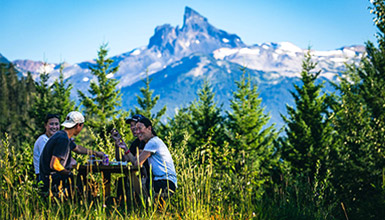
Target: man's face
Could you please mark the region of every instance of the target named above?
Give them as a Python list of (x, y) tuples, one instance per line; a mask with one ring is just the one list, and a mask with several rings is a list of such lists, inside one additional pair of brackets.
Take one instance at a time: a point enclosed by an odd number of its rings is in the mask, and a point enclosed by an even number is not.
[(59, 119), (55, 118), (51, 118), (47, 120), (49, 121), (45, 124), (46, 134), (49, 138), (50, 137), (57, 132), (60, 128), (60, 126)]
[(135, 121), (131, 121), (130, 124), (130, 128), (134, 137), (137, 137), (138, 135), (138, 129), (136, 127), (136, 122)]
[(137, 132), (139, 140), (147, 142), (151, 137), (152, 136), (151, 127), (152, 126), (146, 127), (145, 126), (143, 123), (139, 122), (137, 123), (136, 124)]
[(84, 123), (79, 123), (81, 124), (77, 124), (75, 127), (74, 137), (75, 136), (76, 136), (80, 133), (84, 126)]

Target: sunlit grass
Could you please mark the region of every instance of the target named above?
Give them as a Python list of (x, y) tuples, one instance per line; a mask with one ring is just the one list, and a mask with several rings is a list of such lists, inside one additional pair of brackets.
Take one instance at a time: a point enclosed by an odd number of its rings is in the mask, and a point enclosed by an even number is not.
[[(28, 146), (22, 151), (17, 151), (6, 140), (2, 140), (0, 171), (0, 219), (274, 219), (278, 211), (282, 213), (295, 213), (299, 215), (295, 205), (302, 201), (291, 202), (295, 197), (288, 193), (276, 192), (277, 197), (267, 201), (262, 198), (257, 199), (254, 195), (262, 195), (252, 183), (252, 176), (228, 175), (224, 172), (217, 171), (211, 162), (198, 163), (197, 160), (205, 160), (200, 154), (186, 157), (186, 142), (190, 136), (186, 135), (185, 139), (180, 146), (174, 148), (171, 142), (167, 143), (173, 156), (178, 176), (178, 188), (174, 195), (165, 201), (150, 192), (150, 198), (142, 196), (135, 202), (132, 197), (132, 192), (124, 193), (120, 199), (116, 193), (116, 182), (111, 185), (112, 198), (105, 198), (103, 178), (100, 173), (89, 173), (87, 183), (91, 193), (87, 193), (84, 187), (81, 196), (73, 192), (71, 197), (55, 196), (47, 197), (40, 194), (30, 167), (32, 163), (25, 163), (19, 162), (32, 157), (32, 146)], [(307, 205), (311, 208), (301, 207), (306, 211), (315, 211), (317, 206)], [(312, 213), (318, 216), (322, 219), (323, 214)], [(119, 181), (116, 177), (113, 181)]]

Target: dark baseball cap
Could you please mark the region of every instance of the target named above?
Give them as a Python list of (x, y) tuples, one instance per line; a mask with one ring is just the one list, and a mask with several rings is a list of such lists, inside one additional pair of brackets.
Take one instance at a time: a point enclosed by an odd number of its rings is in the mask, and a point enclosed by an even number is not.
[(137, 122), (141, 119), (146, 117), (142, 116), (144, 115), (138, 114), (133, 115), (131, 118), (126, 119), (126, 123), (131, 123), (132, 121)]

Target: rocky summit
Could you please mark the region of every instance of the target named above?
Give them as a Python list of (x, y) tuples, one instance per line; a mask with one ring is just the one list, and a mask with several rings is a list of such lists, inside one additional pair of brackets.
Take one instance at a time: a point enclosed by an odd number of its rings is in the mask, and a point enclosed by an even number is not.
[[(157, 27), (147, 46), (139, 47), (131, 51), (110, 57), (114, 60), (113, 66), (119, 65), (119, 70), (114, 76), (108, 76), (119, 80), (119, 87), (123, 95), (122, 108), (126, 110), (134, 108), (137, 104), (136, 95), (140, 95), (139, 89), (144, 86), (143, 80), (147, 74), (153, 79), (150, 85), (155, 95), (161, 95), (155, 110), (156, 111), (167, 104), (167, 115), (172, 116), (178, 109), (187, 105), (197, 98), (196, 94), (205, 79), (209, 80), (215, 93), (218, 105), (223, 106), (224, 110), (229, 108), (229, 100), (236, 89), (235, 81), (240, 80), (243, 73), (240, 68), (246, 67), (246, 73), (250, 75), (252, 81), (258, 85), (259, 95), (266, 113), (271, 115), (271, 123), (275, 123), (279, 129), (283, 124), (280, 114), (286, 114), (286, 105), (292, 105), (293, 101), (290, 92), (293, 88), (293, 84), (298, 83), (303, 61), (307, 48), (300, 48), (289, 42), (274, 42), (251, 45), (245, 45), (239, 36), (219, 29), (210, 24), (208, 19), (186, 6), (182, 28), (176, 27), (166, 24)], [(365, 46), (347, 46), (341, 45), (341, 48), (329, 51), (311, 51), (314, 61), (318, 63), (317, 67), (321, 72), (319, 82), (325, 82), (325, 92), (332, 91), (329, 81), (336, 81), (345, 70), (345, 63), (358, 62), (365, 51)], [(87, 93), (90, 80), (96, 79), (90, 73), (89, 66), (94, 65), (96, 61), (92, 60), (70, 65), (65, 63), (64, 76), (74, 87), (72, 92), (73, 98), (77, 99), (77, 89)], [(49, 72), (51, 82), (59, 76), (59, 64), (45, 64), (41, 61), (17, 60), (13, 62), (21, 73), (31, 72), (37, 81), (41, 72)], [(1, 60), (7, 60), (1, 56)]]

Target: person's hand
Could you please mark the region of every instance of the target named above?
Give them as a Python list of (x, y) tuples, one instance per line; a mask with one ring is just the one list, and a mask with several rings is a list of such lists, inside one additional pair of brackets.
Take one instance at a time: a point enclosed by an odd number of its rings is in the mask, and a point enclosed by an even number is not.
[(111, 133), (111, 137), (116, 141), (114, 142), (120, 141), (122, 137), (121, 136), (118, 131), (114, 128), (115, 129), (112, 129)]
[(124, 150), (127, 150), (127, 148), (126, 144), (122, 141), (116, 141), (116, 146)]
[(71, 177), (73, 175), (71, 171), (66, 169), (65, 169), (61, 171), (60, 170), (59, 174), (65, 176)]

